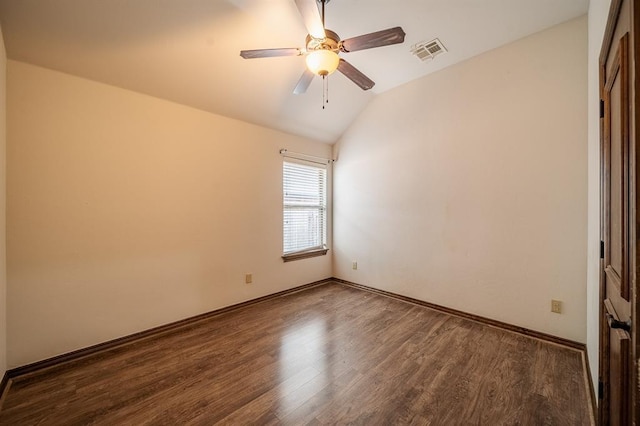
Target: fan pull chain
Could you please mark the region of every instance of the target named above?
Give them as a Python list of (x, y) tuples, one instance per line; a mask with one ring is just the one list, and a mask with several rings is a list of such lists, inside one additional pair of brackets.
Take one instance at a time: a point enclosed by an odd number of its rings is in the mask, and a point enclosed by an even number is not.
[(329, 79), (327, 76), (326, 83), (326, 102), (324, 103), (328, 104), (329, 102)]
[[(325, 107), (326, 106), (324, 105), (328, 103), (328, 80), (327, 75), (323, 75), (323, 103), (322, 108), (324, 111)], [(325, 28), (325, 6), (326, 0), (321, 0), (322, 10), (322, 27)]]
[(326, 75), (323, 75), (322, 77), (323, 83), (323, 87), (322, 92), (323, 96), (322, 103), (322, 107), (323, 111), (325, 109), (326, 97), (326, 90), (327, 82)]
[(325, 109), (325, 104), (329, 104), (329, 86), (328, 77), (325, 75), (322, 76), (323, 82), (323, 92), (322, 109)]

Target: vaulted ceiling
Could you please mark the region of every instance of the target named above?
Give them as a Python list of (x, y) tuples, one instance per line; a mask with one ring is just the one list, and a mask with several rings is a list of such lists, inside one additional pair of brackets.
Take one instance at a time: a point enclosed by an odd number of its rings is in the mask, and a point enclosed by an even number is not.
[[(345, 38), (401, 25), (406, 33), (404, 44), (340, 54), (377, 84), (366, 93), (338, 72), (329, 77), (329, 104), (322, 110), (322, 80), (316, 77), (305, 95), (294, 95), (292, 91), (305, 67), (303, 57), (282, 57), (245, 60), (239, 56), (239, 50), (278, 47), (303, 47), (307, 32), (293, 0), (0, 0), (0, 22), (9, 59), (21, 61), (147, 94), (219, 114), (329, 143), (335, 142), (372, 98), (378, 94), (504, 44), (586, 13), (589, 0), (331, 0), (326, 6), (326, 26)], [(410, 53), (411, 45), (438, 37), (449, 51), (428, 62), (421, 62)]]

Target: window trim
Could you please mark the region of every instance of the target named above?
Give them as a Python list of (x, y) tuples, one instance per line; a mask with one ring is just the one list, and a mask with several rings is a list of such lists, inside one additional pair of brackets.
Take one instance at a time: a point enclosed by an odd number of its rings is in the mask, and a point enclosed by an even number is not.
[[(322, 246), (311, 247), (306, 249), (282, 254), (283, 262), (287, 262), (322, 256), (326, 255), (329, 250), (327, 246), (327, 238), (329, 214), (328, 197), (328, 187), (327, 189), (330, 160), (325, 160), (326, 162), (315, 161), (301, 156), (288, 154), (285, 149), (280, 151), (283, 157), (283, 168), (285, 162), (296, 164), (311, 166), (324, 169), (325, 177), (324, 196), (325, 202), (323, 210), (324, 218), (324, 226), (322, 242)], [(283, 203), (283, 215), (284, 213), (284, 201)]]
[(329, 250), (326, 246), (319, 249), (314, 249), (289, 253), (285, 255), (281, 255), (284, 262), (287, 262), (304, 259), (326, 255)]

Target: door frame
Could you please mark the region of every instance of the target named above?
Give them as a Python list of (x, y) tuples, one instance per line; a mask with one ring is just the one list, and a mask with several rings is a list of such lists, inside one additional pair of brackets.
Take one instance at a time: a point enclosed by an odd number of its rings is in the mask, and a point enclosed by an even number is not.
[(638, 361), (640, 349), (636, 324), (640, 320), (639, 299), (640, 286), (638, 280), (640, 274), (637, 268), (640, 266), (640, 236), (638, 232), (640, 226), (637, 222), (640, 218), (637, 214), (640, 209), (640, 200), (637, 196), (637, 190), (640, 186), (640, 150), (638, 146), (640, 139), (640, 108), (637, 103), (640, 98), (635, 91), (640, 89), (640, 72), (636, 72), (636, 64), (640, 64), (640, 7), (635, 0), (612, 0), (599, 58), (599, 87), (600, 109), (599, 131), (600, 143), (600, 232), (599, 299), (599, 355), (598, 424), (605, 424), (608, 417), (608, 408), (605, 397), (608, 391), (608, 361), (609, 349), (605, 333), (609, 333), (609, 325), (604, 321), (605, 279), (603, 252), (605, 210), (604, 119), (603, 102), (606, 59), (613, 42), (614, 32), (623, 1), (629, 1), (630, 12), (629, 65), (630, 69), (629, 82), (632, 86), (630, 92), (632, 109), (629, 113), (630, 128), (629, 133), (629, 234), (629, 273), (631, 312), (633, 324), (629, 333), (631, 337), (631, 355), (630, 376), (628, 380), (630, 403), (630, 419), (632, 424), (640, 425), (640, 365)]

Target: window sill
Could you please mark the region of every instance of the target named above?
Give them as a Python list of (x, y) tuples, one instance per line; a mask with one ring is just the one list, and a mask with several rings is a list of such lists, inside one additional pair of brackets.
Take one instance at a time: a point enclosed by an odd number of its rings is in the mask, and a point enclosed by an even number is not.
[(316, 257), (326, 255), (329, 249), (327, 247), (322, 249), (316, 249), (307, 251), (288, 254), (282, 256), (283, 261), (286, 262), (294, 261), (309, 258)]

